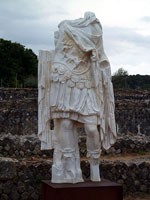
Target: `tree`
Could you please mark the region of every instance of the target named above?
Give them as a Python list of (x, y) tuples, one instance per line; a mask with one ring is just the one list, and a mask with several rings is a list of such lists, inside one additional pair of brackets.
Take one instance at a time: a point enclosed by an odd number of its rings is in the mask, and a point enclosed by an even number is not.
[(115, 89), (124, 89), (122, 88), (126, 89), (129, 88), (128, 81), (127, 83), (128, 76), (128, 72), (122, 68), (119, 68), (114, 74), (112, 78), (113, 85)]
[(22, 45), (18, 43), (14, 43), (10, 41), (2, 39), (0, 39), (0, 79), (1, 87), (25, 87), (26, 79), (27, 79), (32, 76), (36, 79), (37, 77), (37, 57), (30, 48), (29, 50)]
[(114, 89), (150, 89), (150, 75), (138, 75), (140, 74), (134, 75), (128, 75), (128, 72), (122, 68), (121, 68), (117, 70), (112, 77), (112, 80)]
[(124, 68), (119, 68), (114, 74), (113, 76), (128, 76), (128, 71), (123, 69)]

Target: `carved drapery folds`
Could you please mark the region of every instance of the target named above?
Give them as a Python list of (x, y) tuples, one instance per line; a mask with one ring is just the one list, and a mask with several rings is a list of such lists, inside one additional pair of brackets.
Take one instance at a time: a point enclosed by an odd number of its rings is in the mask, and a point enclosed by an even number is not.
[[(87, 129), (87, 137), (89, 136), (88, 131), (93, 131), (93, 135), (90, 142), (87, 147), (92, 159), (97, 159), (97, 161), (90, 161), (91, 165), (91, 169), (97, 169), (97, 174), (99, 173), (98, 169), (101, 147), (108, 149), (116, 140), (116, 132), (114, 112), (114, 98), (113, 89), (111, 81), (111, 77), (110, 64), (103, 48), (102, 33), (102, 28), (100, 23), (93, 12), (87, 12), (84, 17), (76, 20), (65, 20), (59, 24), (59, 31), (55, 32), (55, 51), (50, 53), (45, 51), (41, 51), (39, 57), (39, 135), (42, 142), (42, 149), (49, 149), (54, 148), (54, 161), (52, 171), (53, 182), (78, 182), (82, 180), (80, 169), (78, 147), (77, 148), (78, 138), (74, 138), (74, 134), (69, 125), (67, 119), (71, 125), (74, 122), (82, 124), (91, 124), (91, 127)], [(72, 147), (70, 145), (67, 155), (62, 143), (70, 138), (72, 133), (73, 134), (71, 139)], [(93, 143), (97, 134), (98, 129), (99, 131), (99, 147), (95, 146), (95, 150), (91, 150), (97, 143)], [(50, 119), (54, 119), (54, 133), (50, 132), (49, 121)], [(73, 166), (72, 162), (76, 166), (72, 172), (66, 171), (69, 166)], [(92, 176), (91, 180), (101, 180), (94, 177), (95, 172), (91, 171)], [(59, 172), (64, 170), (65, 177), (59, 177)], [(72, 155), (69, 157), (65, 157), (68, 155)], [(76, 128), (74, 124), (74, 131)], [(61, 159), (58, 161), (57, 157)], [(99, 129), (95, 128), (99, 126)], [(65, 136), (68, 134), (68, 138)], [(66, 134), (63, 135), (64, 131)], [(74, 147), (76, 143), (76, 148)]]

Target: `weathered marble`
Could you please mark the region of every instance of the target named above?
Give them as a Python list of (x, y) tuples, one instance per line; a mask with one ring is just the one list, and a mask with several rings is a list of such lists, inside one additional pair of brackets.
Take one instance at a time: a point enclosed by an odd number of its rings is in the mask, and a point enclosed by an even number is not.
[[(78, 136), (77, 127), (84, 127), (86, 134), (87, 154), (90, 164), (90, 177), (91, 181), (100, 181), (99, 163), (101, 152), (101, 148), (108, 149), (114, 144), (117, 139), (114, 112), (114, 97), (111, 79), (110, 64), (103, 48), (102, 31), (102, 27), (99, 21), (93, 12), (86, 12), (83, 18), (72, 20), (66, 20), (61, 22), (58, 26), (59, 30), (55, 32), (55, 50), (50, 52), (46, 51), (40, 51), (39, 58), (38, 78), (39, 94), (38, 99), (39, 105), (38, 120), (38, 133), (41, 140), (41, 149), (50, 149), (54, 148), (52, 171), (52, 182), (57, 183), (75, 183), (83, 181), (80, 163), (80, 159), (78, 143)], [(50, 119), (54, 119), (54, 131), (50, 130)]]

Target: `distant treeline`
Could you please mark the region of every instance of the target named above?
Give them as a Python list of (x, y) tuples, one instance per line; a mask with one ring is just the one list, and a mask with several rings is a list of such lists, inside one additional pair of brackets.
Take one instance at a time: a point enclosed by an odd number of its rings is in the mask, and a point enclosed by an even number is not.
[(32, 50), (26, 48), (22, 45), (18, 43), (14, 43), (10, 41), (2, 39), (0, 39), (0, 87), (37, 87), (37, 63), (38, 63), (36, 54), (34, 54)]
[[(24, 46), (18, 43), (14, 43), (10, 41), (2, 39), (0, 39), (0, 87), (7, 87), (22, 88), (26, 87), (35, 88), (37, 87), (37, 70), (38, 62), (36, 54), (30, 49), (25, 48)], [(150, 89), (150, 75), (128, 75), (127, 71), (121, 68), (112, 76), (112, 80), (114, 88), (115, 89)]]
[(150, 89), (150, 75), (142, 75), (136, 74), (138, 75), (131, 75), (115, 76), (117, 75), (112, 76), (112, 80), (114, 89)]

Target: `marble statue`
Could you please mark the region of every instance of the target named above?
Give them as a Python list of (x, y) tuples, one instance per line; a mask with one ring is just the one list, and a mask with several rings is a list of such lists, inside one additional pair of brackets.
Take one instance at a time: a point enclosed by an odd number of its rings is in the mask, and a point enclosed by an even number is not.
[[(38, 83), (39, 92), (38, 99), (39, 106), (38, 111), (38, 132), (41, 143), (41, 149), (54, 149), (52, 172), (52, 183), (75, 183), (83, 181), (80, 163), (80, 159), (78, 143), (78, 127), (84, 127), (87, 139), (87, 157), (90, 163), (90, 177), (91, 181), (101, 181), (99, 168), (101, 151), (102, 148), (109, 149), (111, 145), (115, 143), (117, 137), (114, 113), (114, 97), (111, 77), (110, 64), (103, 48), (102, 27), (99, 21), (93, 12), (86, 12), (83, 18), (72, 20), (63, 20), (58, 26), (59, 30), (55, 32), (54, 36), (55, 40), (55, 50), (51, 51), (39, 51)], [(50, 123), (51, 118), (54, 120), (54, 130), (51, 130)]]

